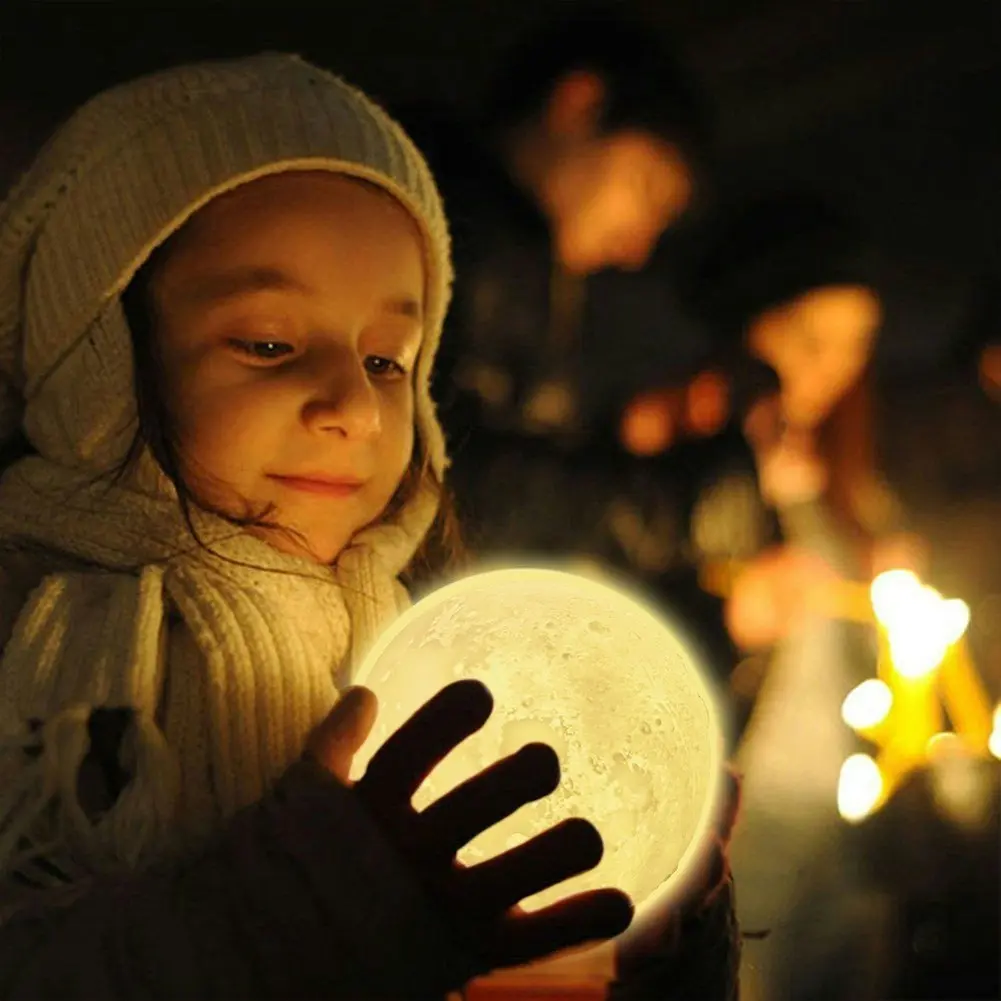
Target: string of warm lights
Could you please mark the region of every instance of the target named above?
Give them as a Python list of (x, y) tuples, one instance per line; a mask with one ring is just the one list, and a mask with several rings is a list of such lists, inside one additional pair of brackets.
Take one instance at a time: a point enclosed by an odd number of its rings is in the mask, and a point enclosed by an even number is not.
[[(947, 599), (908, 570), (892, 570), (879, 575), (870, 585), (842, 581), (830, 588), (828, 610), (831, 617), (875, 625), (878, 646), (877, 676), (863, 681), (845, 697), (840, 713), (844, 722), (873, 748), (873, 753), (862, 752), (849, 756), (841, 768), (837, 796), (838, 811), (846, 821), (858, 823), (881, 808), (909, 773), (947, 755), (1001, 758), (1001, 702), (991, 711), (990, 700), (972, 661), (966, 641), (971, 612), (963, 600)], [(708, 568), (702, 579), (704, 589), (726, 598), (742, 568), (732, 563)]]
[[(970, 620), (969, 607), (960, 599), (947, 599), (906, 569), (885, 572), (874, 580), (868, 594), (879, 640), (878, 677), (861, 682), (845, 699), (840, 712), (845, 723), (876, 748), (876, 754), (858, 753), (848, 758), (841, 769), (838, 791), (838, 810), (845, 819), (856, 823), (871, 815), (885, 803), (910, 771), (927, 765), (948, 748), (970, 755), (990, 754), (1001, 759), (1001, 704), (991, 713), (988, 695), (973, 665), (965, 638)], [(946, 716), (953, 729), (945, 728)]]

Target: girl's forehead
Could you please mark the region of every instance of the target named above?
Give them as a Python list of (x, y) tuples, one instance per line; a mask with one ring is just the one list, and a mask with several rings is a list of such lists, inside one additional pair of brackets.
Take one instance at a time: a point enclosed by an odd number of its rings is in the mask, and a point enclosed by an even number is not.
[(281, 226), (283, 220), (311, 214), (341, 217), (347, 226), (363, 215), (370, 224), (387, 227), (403, 224), (419, 234), (418, 223), (406, 207), (387, 191), (368, 181), (335, 172), (314, 170), (281, 172), (247, 182), (216, 196), (196, 212), (178, 234), (180, 240), (218, 237), (227, 232), (237, 234), (262, 227)]
[(226, 269), (240, 270), (242, 286), (277, 287), (276, 273), (284, 274), (290, 291), (297, 274), (302, 285), (313, 279), (323, 283), (335, 273), (353, 273), (362, 264), (379, 264), (374, 279), (384, 274), (389, 280), (424, 283), (422, 234), (411, 214), (394, 197), (370, 184), (337, 174), (296, 172), (259, 179), (219, 196), (199, 210), (162, 249), (158, 271), (160, 289), (211, 284), (210, 277)]

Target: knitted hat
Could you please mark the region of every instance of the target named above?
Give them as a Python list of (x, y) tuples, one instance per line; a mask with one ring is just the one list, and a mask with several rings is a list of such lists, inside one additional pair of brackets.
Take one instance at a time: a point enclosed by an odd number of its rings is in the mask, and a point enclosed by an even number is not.
[(267, 54), (245, 59), (174, 68), (109, 90), (84, 105), (59, 129), (0, 210), (0, 444), (12, 438), (20, 425), (41, 457), (62, 466), (102, 473), (122, 460), (137, 426), (131, 342), (119, 295), (152, 251), (213, 197), (254, 179), (289, 170), (326, 170), (363, 179), (389, 192), (409, 211), (421, 230), (425, 244), (426, 328), (415, 376), (415, 418), (420, 441), (439, 477), (446, 463), (444, 443), (429, 392), (430, 373), (449, 296), (452, 276), (448, 233), (440, 198), (424, 159), (398, 125), (364, 95), (331, 74), (291, 55)]

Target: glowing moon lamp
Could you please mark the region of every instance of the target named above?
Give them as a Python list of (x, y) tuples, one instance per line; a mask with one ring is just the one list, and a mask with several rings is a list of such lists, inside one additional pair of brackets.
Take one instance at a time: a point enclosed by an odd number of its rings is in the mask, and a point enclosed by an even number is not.
[(615, 885), (631, 895), (639, 913), (683, 887), (685, 873), (699, 860), (719, 795), (724, 737), (714, 698), (679, 630), (636, 597), (607, 583), (551, 568), (506, 568), (475, 574), (440, 588), (413, 606), (384, 633), (361, 666), (356, 681), (377, 693), (380, 709), (375, 728), (356, 759), (352, 775), (360, 776), (376, 748), (429, 698), (455, 679), (477, 678), (493, 692), (495, 710), (485, 727), (462, 744), (435, 769), (413, 799), (419, 810), (493, 762), (536, 740), (554, 747), (562, 765), (561, 785), (549, 798), (527, 805), (471, 842), (458, 856), (462, 863), (474, 865), (514, 847), (561, 820), (574, 815), (589, 818), (602, 834), (606, 852), (598, 868), (532, 897), (521, 905), (532, 911), (575, 892)]

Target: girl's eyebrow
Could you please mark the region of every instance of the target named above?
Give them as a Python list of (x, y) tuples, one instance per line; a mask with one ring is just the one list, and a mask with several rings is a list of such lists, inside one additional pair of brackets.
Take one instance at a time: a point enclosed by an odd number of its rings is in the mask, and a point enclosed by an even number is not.
[(383, 312), (399, 315), (418, 322), (422, 321), (423, 315), (421, 304), (416, 298), (409, 296), (387, 298), (382, 304)]
[[(264, 291), (290, 292), (306, 296), (314, 295), (316, 290), (288, 273), (278, 268), (259, 266), (246, 266), (199, 276), (188, 283), (183, 290), (183, 296), (193, 305), (215, 305), (231, 299)], [(420, 301), (412, 296), (405, 295), (387, 298), (381, 305), (382, 312), (398, 315), (421, 322), (422, 310)]]
[(187, 283), (183, 290), (184, 298), (195, 305), (214, 305), (226, 300), (262, 291), (283, 291), (307, 295), (313, 292), (311, 288), (278, 268), (254, 266), (247, 266), (201, 275)]

